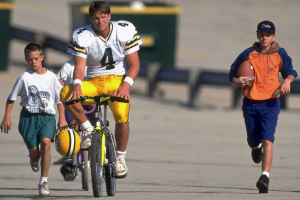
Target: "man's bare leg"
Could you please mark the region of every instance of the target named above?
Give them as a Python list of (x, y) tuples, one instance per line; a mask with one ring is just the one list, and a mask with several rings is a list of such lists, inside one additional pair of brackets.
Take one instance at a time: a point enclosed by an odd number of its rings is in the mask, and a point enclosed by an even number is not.
[(117, 149), (122, 152), (125, 152), (126, 150), (129, 137), (129, 123), (122, 123), (120, 124), (116, 124), (115, 127), (115, 134), (117, 146)]
[(66, 109), (74, 118), (79, 124), (82, 124), (87, 121), (87, 119), (85, 115), (84, 110), (81, 104), (77, 103), (69, 105), (64, 104)]
[(84, 110), (81, 104), (77, 103), (76, 104), (66, 105), (65, 106), (67, 110), (75, 119), (78, 122), (82, 129), (81, 139), (82, 139), (81, 145), (81, 149), (84, 150), (86, 150), (90, 148), (91, 144), (91, 134), (93, 130), (93, 127), (89, 121), (88, 121), (86, 116), (85, 115)]
[(129, 124), (127, 123), (123, 123), (121, 124), (116, 124), (115, 128), (115, 132), (117, 147), (118, 151), (117, 152), (117, 161), (115, 170), (116, 178), (125, 178), (127, 175), (128, 169), (125, 163), (125, 159), (126, 151), (129, 135)]

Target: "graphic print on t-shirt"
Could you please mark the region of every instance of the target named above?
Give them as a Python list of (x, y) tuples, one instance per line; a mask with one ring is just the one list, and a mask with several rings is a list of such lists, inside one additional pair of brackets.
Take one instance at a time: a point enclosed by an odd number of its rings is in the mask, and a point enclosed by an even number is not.
[(45, 91), (39, 91), (35, 85), (32, 85), (28, 87), (28, 101), (26, 107), (27, 110), (31, 113), (41, 113), (43, 112), (49, 114), (53, 114), (50, 108), (48, 107), (50, 102), (50, 96), (49, 92)]

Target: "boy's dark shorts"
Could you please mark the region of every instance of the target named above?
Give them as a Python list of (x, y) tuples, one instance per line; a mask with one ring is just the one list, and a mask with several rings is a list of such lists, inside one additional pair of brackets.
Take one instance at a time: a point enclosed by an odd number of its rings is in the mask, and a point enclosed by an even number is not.
[(262, 139), (270, 140), (272, 143), (276, 140), (274, 136), (280, 111), (280, 102), (279, 98), (257, 101), (249, 99), (244, 96), (242, 109), (246, 127), (248, 145), (251, 147), (256, 147), (260, 144)]
[(41, 137), (42, 138), (50, 138), (52, 141), (54, 137), (56, 124), (55, 115), (51, 115), (43, 113), (32, 113), (28, 112), (24, 107), (21, 111), (20, 115), (19, 124), (18, 128), (21, 135), (28, 149), (31, 149), (39, 145)]

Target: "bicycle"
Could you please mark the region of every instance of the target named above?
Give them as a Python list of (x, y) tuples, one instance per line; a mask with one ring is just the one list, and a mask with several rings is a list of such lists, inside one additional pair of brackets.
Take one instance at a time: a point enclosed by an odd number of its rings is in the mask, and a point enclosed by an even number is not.
[[(79, 102), (83, 103), (88, 102), (92, 102), (96, 103), (96, 112), (95, 110), (96, 125), (94, 130), (92, 133), (91, 156), (91, 171), (92, 185), (94, 197), (100, 197), (102, 194), (103, 183), (103, 179), (105, 179), (107, 194), (109, 196), (114, 196), (115, 194), (116, 184), (114, 168), (115, 168), (117, 155), (116, 154), (116, 144), (114, 136), (108, 129), (109, 123), (107, 119), (107, 109), (108, 101), (115, 101), (120, 102), (129, 103), (129, 101), (123, 98), (109, 95), (102, 95), (93, 97), (85, 96), (77, 99), (73, 99), (67, 102), (67, 104), (77, 103)], [(103, 115), (102, 117), (101, 107), (102, 105), (104, 109)]]

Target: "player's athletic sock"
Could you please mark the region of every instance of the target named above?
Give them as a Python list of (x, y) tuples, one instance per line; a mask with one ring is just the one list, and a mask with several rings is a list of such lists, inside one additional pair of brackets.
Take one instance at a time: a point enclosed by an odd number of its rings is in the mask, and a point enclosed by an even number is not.
[(90, 122), (90, 121), (87, 120), (87, 121), (82, 124), (81, 123), (81, 127), (85, 130), (90, 127), (92, 126)]
[(124, 152), (116, 150), (118, 151), (115, 153), (117, 153), (117, 157), (119, 158), (123, 157), (121, 158), (125, 158), (126, 152), (127, 151)]

